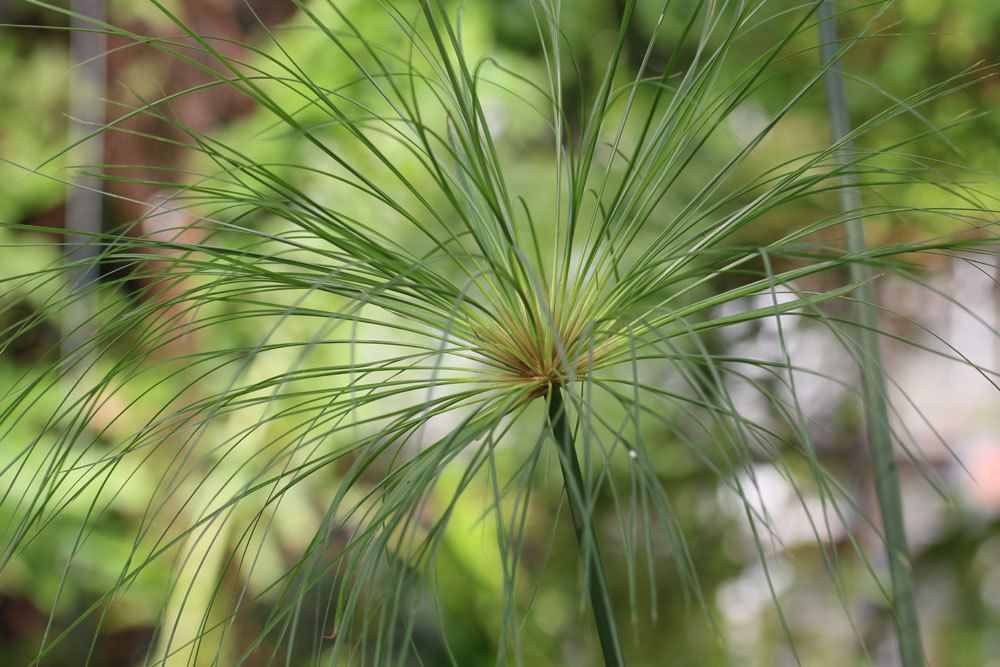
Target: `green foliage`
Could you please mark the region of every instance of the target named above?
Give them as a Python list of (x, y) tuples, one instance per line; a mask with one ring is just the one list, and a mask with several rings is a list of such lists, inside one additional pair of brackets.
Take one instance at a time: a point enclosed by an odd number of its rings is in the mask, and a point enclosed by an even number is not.
[[(989, 68), (972, 66), (931, 85), (891, 96), (835, 142), (791, 113), (821, 93), (816, 1), (779, 10), (768, 3), (623, 1), (614, 13), (614, 30), (593, 34), (589, 15), (552, 0), (501, 3), (424, 1), (301, 3), (295, 30), (265, 31), (268, 45), (236, 44), (194, 32), (167, 6), (151, 1), (178, 36), (153, 38), (101, 23), (96, 29), (146, 45), (212, 77), (210, 83), (140, 104), (95, 134), (125, 132), (127, 117), (153, 116), (173, 127), (196, 156), (180, 177), (144, 182), (170, 194), (142, 220), (91, 239), (101, 265), (119, 267), (83, 290), (69, 290), (66, 265), (49, 246), (3, 274), (5, 315), (28, 299), (32, 314), (5, 317), (0, 345), (10, 346), (41, 320), (56, 321), (84, 298), (98, 303), (88, 320), (69, 325), (90, 333), (75, 350), (52, 349), (8, 386), (0, 401), (3, 566), (16, 577), (55, 533), (73, 533), (56, 588), (38, 594), (65, 623), (47, 628), (33, 665), (84, 637), (86, 662), (94, 663), (95, 638), (149, 586), (163, 597), (141, 612), (156, 629), (146, 664), (541, 664), (554, 658), (543, 615), (557, 607), (532, 536), (558, 537), (537, 498), (562, 466), (584, 584), (561, 587), (590, 598), (607, 664), (616, 663), (615, 637), (629, 658), (627, 610), (640, 648), (688, 631), (704, 643), (720, 633), (689, 538), (691, 527), (680, 477), (699, 474), (737, 499), (788, 647), (802, 664), (772, 570), (772, 521), (761, 504), (755, 464), (765, 459), (799, 494), (818, 493), (823, 509), (810, 526), (836, 596), (851, 618), (848, 577), (871, 577), (889, 608), (897, 603), (845, 516), (866, 510), (822, 460), (796, 390), (797, 377), (810, 374), (810, 351), (788, 347), (784, 328), (800, 323), (833, 337), (842, 355), (871, 370), (873, 348), (854, 343), (860, 333), (908, 341), (875, 320), (854, 321), (850, 307), (873, 304), (873, 275), (922, 283), (925, 257), (947, 256), (983, 264), (996, 256), (994, 184), (982, 174), (913, 154), (929, 141), (945, 146), (975, 115), (929, 120), (923, 110), (986, 79)], [(205, 134), (173, 111), (175, 101), (232, 87), (260, 107), (262, 114), (227, 132)], [(888, 3), (858, 3), (838, 18), (853, 27), (832, 53), (837, 61), (886, 30)], [(765, 323), (776, 325), (775, 358), (734, 357), (720, 343), (728, 331)], [(700, 611), (684, 630), (651, 628), (644, 619), (681, 600)], [(100, 547), (123, 507), (140, 516), (125, 549)], [(842, 229), (862, 222), (873, 229), (869, 247), (840, 244)], [(111, 184), (135, 180), (131, 165), (91, 165)], [(739, 390), (764, 399), (772, 419), (759, 419), (740, 408)], [(517, 34), (520, 51), (497, 52), (489, 26)], [(851, 554), (829, 554), (834, 524), (847, 526)], [(483, 630), (468, 623), (469, 607), (487, 608), (499, 629)], [(834, 198), (860, 182), (866, 200), (838, 211)], [(908, 436), (883, 415), (886, 445), (906, 449)], [(997, 373), (951, 351), (929, 350), (996, 380)], [(13, 219), (3, 231), (21, 245), (39, 231)], [(490, 553), (484, 565), (466, 553), (469, 534)], [(36, 169), (58, 180), (62, 151)], [(140, 240), (133, 229), (142, 221), (159, 231)]]

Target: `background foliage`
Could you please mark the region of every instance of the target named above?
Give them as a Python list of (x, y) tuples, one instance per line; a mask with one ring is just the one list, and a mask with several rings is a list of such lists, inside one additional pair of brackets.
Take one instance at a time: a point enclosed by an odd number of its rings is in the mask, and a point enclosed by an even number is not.
[[(1000, 664), (1000, 408), (994, 388), (981, 376), (944, 366), (886, 342), (888, 372), (898, 386), (899, 418), (920, 448), (901, 461), (921, 614), (931, 664), (961, 667)], [(640, 665), (780, 665), (793, 660), (739, 503), (671, 430), (648, 434), (663, 446), (655, 470), (668, 489), (718, 630), (709, 625), (665, 556), (656, 577), (657, 619), (641, 612), (620, 627)], [(157, 487), (156, 467), (119, 468), (109, 485), (125, 489), (88, 531), (89, 549), (75, 553), (71, 573), (64, 569), (89, 507), (87, 497), (66, 498), (66, 510), (50, 518), (56, 523), (0, 569), (0, 663), (21, 665), (33, 657), (44, 635), (60, 631), (114, 584)], [(888, 614), (846, 537), (817, 547), (792, 485), (764, 458), (753, 467), (760, 502), (783, 530), (767, 544), (772, 577), (803, 665), (880, 664), (893, 649)], [(38, 26), (0, 28), (0, 157), (18, 164), (0, 163), (0, 220), (39, 228), (60, 226), (67, 188), (56, 180), (26, 176), (18, 165), (37, 165), (67, 143), (68, 50), (65, 31), (41, 29), (66, 25), (60, 14), (16, 2), (0, 6), (0, 22)], [(931, 85), (978, 61), (997, 61), (1000, 6), (991, 0), (900, 0), (887, 17), (901, 21), (890, 33), (857, 45), (846, 60), (852, 114), (866, 119), (891, 99)], [(440, 618), (430, 603), (419, 609), (415, 636), (427, 664), (444, 664), (444, 650), (433, 628), (443, 621), (459, 665), (493, 664), (499, 646), (504, 584), (494, 534), (480, 519), (490, 495), (456, 506), (435, 577), (443, 607)], [(556, 475), (533, 497), (523, 569), (541, 580), (523, 629), (526, 664), (595, 664), (594, 638), (581, 629), (577, 551)], [(109, 391), (86, 425), (98, 448), (140, 426), (116, 417), (132, 401), (153, 407), (227, 381), (222, 373), (200, 377), (185, 360), (200, 349), (255, 346), (267, 332), (263, 321), (234, 322), (209, 345), (194, 330), (159, 353), (161, 362), (140, 382)], [(91, 649), (98, 665), (131, 665), (149, 646), (173, 576), (195, 577), (163, 560), (144, 570), (111, 607), (91, 648), (96, 626), (80, 626), (45, 663), (70, 666)], [(266, 582), (306, 548), (346, 467), (334, 465), (288, 492), (272, 516), (253, 569), (229, 569), (233, 590)], [(179, 101), (171, 113), (242, 148), (255, 159), (320, 166), (323, 157), (301, 137), (273, 133), (264, 114), (224, 94), (200, 103)], [(847, 393), (818, 382), (799, 387), (811, 417), (825, 426), (814, 434), (824, 463), (869, 509), (872, 505), (865, 450)], [(518, 0), (475, 3), (463, 20), (470, 49), (491, 52), (522, 71), (545, 72), (534, 24)], [(551, 141), (523, 106), (509, 107), (498, 98), (486, 101), (508, 157), (517, 156), (511, 187), (543, 207), (551, 172)], [(989, 369), (1000, 367), (1000, 342), (954, 303), (917, 301), (904, 283), (878, 283), (886, 307), (961, 339), (964, 351)], [(128, 48), (110, 56), (109, 112), (193, 84), (150, 49)], [(567, 83), (585, 89), (600, 77), (623, 3), (610, 0), (577, 0), (566, 14), (566, 38), (578, 51), (581, 80)], [(331, 87), (345, 83), (348, 69), (293, 9), (250, 2), (302, 65)], [(830, 145), (823, 95), (818, 90), (793, 111), (745, 167), (752, 174), (792, 151), (804, 153)], [(919, 147), (923, 155), (991, 173), (1000, 159), (1000, 115), (991, 114)], [(999, 327), (998, 269), (942, 261), (934, 275), (936, 287)], [(0, 355), (0, 387), (13, 386), (54, 360), (61, 322), (42, 318)], [(39, 396), (28, 416), (0, 435), (0, 461), (12, 460), (23, 442), (38, 437), (52, 445), (75, 435), (48, 418), (74, 389), (69, 377)], [(1000, 84), (989, 78), (883, 130), (885, 143), (966, 111), (992, 110), (1000, 101)], [(265, 44), (257, 19), (241, 2), (178, 2), (171, 5), (198, 29)], [(59, 259), (53, 233), (0, 229), (0, 280), (20, 276)], [(138, 126), (133, 134), (109, 138), (109, 164), (164, 161), (177, 169), (202, 169), (199, 156), (142, 140), (141, 133), (170, 133), (170, 126)], [(753, 135), (785, 99), (784, 81), (772, 81), (727, 121), (733, 142)], [(736, 356), (761, 354), (778, 335), (767, 321), (720, 334), (709, 343)], [(791, 344), (816, 349), (817, 365), (835, 377), (854, 382), (849, 365), (821, 333), (805, 327), (789, 332)], [(41, 283), (3, 297), (0, 327), (7, 328), (41, 307), (56, 288)], [(108, 228), (139, 215), (128, 200), (153, 201), (156, 188), (126, 182), (108, 185), (121, 198), (105, 211)], [(786, 207), (744, 233), (741, 243), (765, 243), (816, 211)], [(826, 573), (825, 552), (839, 555), (852, 612), (871, 653), (863, 651)], [(115, 22), (169, 32), (162, 16), (140, 4), (121, 1), (110, 5)], [(19, 500), (31, 496), (27, 486), (0, 489), (0, 536), (12, 539)], [(625, 610), (630, 593), (622, 560), (625, 549), (608, 529), (612, 587)], [(238, 438), (256, 417), (239, 414), (212, 422), (208, 442)], [(264, 378), (296, 360), (279, 350), (248, 367), (247, 376)], [(385, 19), (379, 8), (355, 1), (349, 15), (372, 35)], [(231, 639), (234, 655), (244, 650), (266, 619), (242, 619)], [(323, 179), (294, 175), (301, 187), (321, 198), (350, 197)], [(790, 83), (815, 67), (816, 51), (805, 48), (785, 65)], [(281, 434), (284, 422), (275, 417), (241, 444), (249, 450)], [(881, 241), (907, 241), (909, 226), (884, 221), (870, 232)], [(349, 361), (341, 348), (310, 351), (310, 364), (335, 366)], [(646, 44), (642, 33), (629, 40), (626, 67), (637, 68)], [(273, 343), (308, 339), (312, 333), (283, 327), (273, 335)], [(310, 664), (311, 638), (287, 655), (290, 664)], [(601, 499), (597, 525), (614, 525), (614, 499)], [(936, 204), (934, 191), (914, 184), (906, 200)], [(890, 325), (900, 336), (922, 336), (919, 327), (898, 317)], [(707, 177), (702, 165), (693, 164), (682, 184), (694, 189)], [(141, 303), (151, 290), (135, 277), (121, 282)], [(860, 520), (854, 528), (877, 559), (877, 541)], [(433, 501), (445, 505), (459, 478), (442, 482)], [(336, 297), (314, 296), (312, 308), (336, 310)], [(262, 215), (256, 223), (273, 234), (285, 224)], [(641, 26), (656, 19), (651, 4), (640, 3)], [(265, 645), (248, 664), (268, 664), (272, 652)], [(122, 278), (113, 263), (102, 267), (105, 282)], [(647, 609), (654, 594), (639, 589), (637, 609)], [(793, 470), (813, 505), (806, 470)], [(902, 390), (940, 431), (930, 432)], [(750, 414), (768, 409), (749, 398), (740, 408)], [(221, 558), (225, 550), (208, 548), (195, 558)], [(980, 188), (996, 197), (1000, 188), (985, 178)], [(212, 595), (192, 584), (193, 597)], [(500, 460), (513, 473), (518, 459)], [(259, 517), (241, 517), (248, 530)], [(729, 144), (708, 148), (724, 156)], [(184, 318), (168, 308), (164, 318)]]

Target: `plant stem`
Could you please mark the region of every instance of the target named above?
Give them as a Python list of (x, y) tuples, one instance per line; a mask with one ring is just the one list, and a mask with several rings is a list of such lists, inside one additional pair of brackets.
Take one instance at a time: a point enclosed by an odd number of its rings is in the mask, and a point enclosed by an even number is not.
[[(71, 155), (72, 164), (87, 165), (88, 174), (75, 174), (67, 196), (65, 209), (66, 247), (66, 262), (77, 265), (70, 271), (68, 287), (76, 293), (64, 312), (64, 329), (67, 333), (61, 344), (63, 356), (72, 358), (95, 334), (92, 317), (99, 307), (92, 289), (99, 279), (98, 258), (101, 251), (98, 235), (102, 232), (103, 200), (103, 184), (97, 166), (105, 162), (105, 133), (100, 133), (74, 148)], [(106, 60), (102, 56), (107, 52), (107, 35), (94, 29), (88, 18), (99, 21), (106, 19), (107, 10), (105, 0), (73, 0), (71, 10), (77, 14), (70, 19), (71, 28), (69, 32), (70, 54), (74, 65), (69, 86), (69, 141), (79, 141), (105, 122), (105, 99), (107, 84)]]
[(571, 513), (585, 570), (588, 589), (606, 667), (624, 667), (625, 663), (615, 623), (613, 610), (602, 561), (588, 506), (583, 494), (584, 484), (580, 465), (573, 442), (573, 437), (567, 418), (561, 390), (555, 387), (548, 394), (548, 408), (549, 422), (558, 450), (559, 458)]
[[(860, 366), (867, 432), (883, 528), (885, 546), (891, 580), (893, 609), (901, 660), (904, 667), (919, 667), (925, 664), (922, 650), (907, 541), (904, 529), (902, 502), (894, 451), (883, 367), (879, 346), (876, 293), (871, 283), (872, 272), (869, 266), (856, 262), (849, 264), (851, 281), (866, 282), (859, 290), (854, 316), (858, 324), (857, 339), (861, 355)], [(818, 10), (822, 63), (829, 66), (824, 75), (832, 138), (835, 143), (842, 142), (851, 130), (846, 95), (840, 63), (836, 61), (839, 43), (833, 0), (824, 0)], [(862, 202), (856, 179), (851, 173), (840, 176), (844, 187), (840, 189), (841, 206), (845, 212), (860, 210)], [(863, 219), (855, 218), (845, 224), (847, 250), (853, 254), (866, 249)], [(837, 150), (837, 160), (840, 165), (850, 164), (852, 148), (848, 141)]]

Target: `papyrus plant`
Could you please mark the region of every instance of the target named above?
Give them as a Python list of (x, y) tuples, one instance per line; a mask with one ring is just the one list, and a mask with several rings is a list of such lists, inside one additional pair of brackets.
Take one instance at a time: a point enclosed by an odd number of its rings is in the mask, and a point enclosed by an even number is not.
[[(550, 0), (510, 3), (537, 27), (542, 64), (506, 63), (467, 31), (484, 3), (429, 0), (301, 3), (296, 26), (313, 32), (324, 51), (323, 68), (307, 68), (285, 32), (264, 31), (268, 43), (242, 46), (189, 30), (167, 5), (149, 0), (176, 29), (175, 37), (147, 37), (98, 21), (93, 28), (172, 55), (178, 66), (203, 69), (213, 80), (192, 90), (138, 102), (94, 133), (126, 131), (128, 117), (152, 114), (182, 131), (194, 155), (191, 170), (154, 182), (167, 196), (149, 210), (160, 231), (139, 240), (126, 228), (88, 238), (97, 258), (59, 263), (4, 278), (7, 295), (35, 294), (34, 312), (3, 332), (2, 343), (86, 300), (93, 310), (63, 335), (80, 343), (2, 392), (0, 438), (23, 437), (0, 471), (6, 515), (2, 564), (17, 558), (70, 507), (85, 507), (62, 576), (72, 577), (77, 556), (90, 550), (88, 527), (122, 494), (142, 494), (142, 518), (117, 582), (69, 627), (53, 627), (38, 650), (38, 664), (81, 622), (101, 621), (146, 571), (166, 563), (173, 574), (147, 664), (241, 664), (252, 659), (290, 664), (304, 652), (321, 664), (419, 664), (412, 637), (417, 609), (438, 597), (435, 563), (455, 511), (475, 487), (491, 498), (482, 515), (497, 537), (505, 599), (497, 663), (526, 663), (520, 627), (532, 599), (520, 572), (533, 491), (547, 475), (560, 473), (579, 548), (580, 596), (590, 601), (604, 663), (622, 665), (629, 651), (606, 571), (621, 572), (632, 604), (666, 556), (712, 623), (670, 494), (653, 468), (666, 439), (689, 450), (743, 505), (766, 573), (769, 517), (752, 498), (752, 462), (764, 457), (792, 481), (791, 462), (804, 463), (827, 512), (813, 524), (817, 541), (861, 507), (821, 462), (794, 388), (810, 359), (794, 358), (779, 335), (779, 361), (733, 358), (714, 341), (717, 332), (756, 321), (801, 318), (827, 330), (862, 370), (869, 433), (881, 433), (878, 475), (885, 532), (870, 518), (875, 533), (899, 538), (901, 515), (891, 452), (907, 445), (886, 400), (877, 349), (882, 327), (875, 287), (889, 276), (920, 282), (924, 256), (942, 255), (978, 263), (996, 252), (993, 203), (986, 192), (913, 152), (974, 115), (932, 125), (920, 110), (989, 74), (980, 66), (902, 99), (887, 97), (883, 111), (829, 137), (826, 127), (765, 166), (755, 158), (800, 102), (823, 93), (822, 80), (855, 44), (885, 30), (890, 2), (846, 7), (850, 31), (819, 54), (820, 2), (624, 0), (596, 81), (579, 71), (561, 26), (574, 3)], [(252, 140), (203, 135), (173, 108), (178, 98), (226, 86), (250, 98), (268, 120)], [(336, 472), (321, 515), (284, 568), (262, 568), (271, 538), (303, 503), (302, 490)], [(914, 612), (904, 545), (894, 542), (893, 582), (880, 585), (886, 604), (903, 618)], [(730, 119), (766, 88), (783, 101), (740, 140), (729, 135)], [(767, 400), (776, 420), (762, 423), (741, 413), (731, 388), (743, 384)], [(36, 401), (61, 391), (33, 438), (18, 427)], [(102, 281), (75, 290), (66, 278), (92, 261), (110, 267)], [(521, 132), (549, 142), (543, 171), (515, 138)], [(922, 661), (916, 625), (900, 622), (907, 665)], [(866, 225), (894, 228), (896, 241), (862, 243)], [(128, 165), (92, 165), (108, 181), (133, 179)], [(620, 530), (594, 523), (595, 506), (613, 504)], [(880, 133), (904, 117), (924, 123), (916, 134)], [(267, 143), (292, 138), (298, 148), (292, 156), (268, 153)], [(786, 392), (755, 382), (746, 368), (766, 369)], [(883, 575), (851, 533), (859, 558), (881, 583)], [(610, 538), (624, 548), (611, 561), (600, 548)], [(253, 618), (254, 638), (235, 638), (246, 618)], [(925, 350), (966, 364), (960, 350)], [(914, 191), (933, 192), (932, 204), (906, 199)], [(838, 593), (837, 561), (823, 555)]]

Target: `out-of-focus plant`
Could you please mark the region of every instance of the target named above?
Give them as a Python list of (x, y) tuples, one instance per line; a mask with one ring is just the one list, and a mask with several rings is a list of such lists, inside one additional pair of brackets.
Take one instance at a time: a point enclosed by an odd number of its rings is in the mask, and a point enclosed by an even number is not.
[[(117, 579), (73, 624), (45, 635), (36, 664), (85, 620), (100, 623), (144, 573), (167, 562), (175, 571), (148, 663), (246, 662), (254, 654), (311, 655), (330, 664), (404, 664), (422, 657), (414, 638), (418, 610), (437, 610), (448, 662), (447, 623), (435, 590), (435, 568), (450, 521), (473, 485), (485, 487), (502, 573), (504, 604), (498, 662), (525, 663), (520, 618), (532, 601), (519, 574), (532, 493), (551, 459), (558, 463), (579, 545), (579, 558), (605, 664), (625, 664), (600, 527), (593, 520), (596, 503), (613, 502), (621, 533), (625, 580), (634, 612), (642, 579), (655, 577), (664, 536), (679, 578), (710, 618), (681, 526), (653, 465), (659, 454), (651, 429), (673, 433), (742, 503), (767, 577), (769, 518), (754, 500), (752, 461), (764, 455), (794, 484), (793, 461), (806, 465), (829, 513), (812, 526), (819, 544), (857, 503), (821, 463), (795, 390), (795, 375), (809, 370), (786, 346), (780, 322), (795, 316), (829, 329), (870, 380), (879, 373), (870, 335), (895, 335), (871, 318), (855, 322), (839, 305), (872, 301), (874, 275), (914, 277), (922, 255), (950, 255), (977, 263), (996, 253), (993, 200), (912, 153), (911, 146), (975, 118), (967, 115), (880, 146), (879, 130), (990, 74), (978, 65), (887, 106), (820, 151), (793, 150), (760, 173), (747, 173), (748, 160), (856, 42), (877, 38), (889, 3), (861, 3), (848, 13), (858, 27), (805, 73), (787, 67), (802, 50), (816, 51), (819, 1), (780, 9), (763, 2), (624, 2), (598, 81), (579, 71), (560, 27), (567, 8), (558, 0), (524, 0), (524, 20), (535, 22), (545, 71), (521, 71), (483, 52), (468, 29), (480, 2), (377, 1), (358, 20), (359, 2), (296, 3), (308, 28), (323, 34), (331, 71), (307, 71), (276, 32), (268, 49), (192, 32), (165, 4), (149, 0), (179, 31), (175, 38), (152, 38), (99, 22), (94, 28), (153, 47), (211, 75), (211, 82), (143, 104), (95, 132), (116, 132), (131, 115), (152, 115), (180, 130), (200, 159), (180, 185), (174, 177), (153, 184), (172, 194), (147, 215), (157, 233), (137, 242), (124, 229), (90, 238), (114, 272), (82, 292), (65, 289), (65, 262), (4, 276), (4, 308), (33, 293), (38, 307), (3, 330), (2, 345), (84, 297), (100, 300), (81, 346), (21, 378), (0, 398), (0, 438), (20, 433), (20, 449), (0, 470), (4, 494), (3, 563), (12, 562), (71, 509), (83, 518), (63, 579), (92, 547), (89, 529), (115, 498), (145, 479), (146, 512)], [(255, 155), (242, 145), (200, 132), (172, 111), (177, 98), (225, 86), (241, 92), (274, 118), (265, 134), (298, 136), (313, 156), (308, 162)], [(281, 505), (304, 505), (296, 490), (333, 467), (341, 481), (289, 567), (267, 553)], [(553, 168), (531, 197), (510, 188), (521, 156), (498, 130), (514, 107), (531, 112), (523, 130), (548, 133)], [(780, 361), (730, 357), (713, 349), (708, 338), (720, 329), (765, 319), (778, 321)], [(729, 119), (765, 87), (785, 101), (739, 141), (726, 134)], [(908, 226), (904, 242), (840, 245), (838, 235), (861, 220)], [(814, 204), (815, 215), (760, 245), (740, 241), (784, 208)], [(761, 394), (783, 421), (780, 430), (740, 413), (731, 394), (734, 381)], [(33, 402), (71, 385), (33, 437), (19, 425)], [(627, 36), (639, 29), (648, 39), (635, 77), (621, 74)], [(887, 410), (868, 410), (869, 430), (905, 448)], [(916, 624), (899, 624), (908, 667), (921, 661)], [(834, 195), (860, 186), (871, 194), (838, 213), (824, 213)], [(914, 183), (938, 192), (933, 209), (900, 199)], [(269, 332), (262, 340), (237, 341), (231, 327), (255, 319)], [(748, 366), (766, 369), (789, 392), (779, 392), (744, 373)], [(182, 392), (164, 397), (157, 388), (179, 374), (189, 380)], [(894, 585), (906, 585), (905, 550), (895, 549)], [(908, 595), (883, 587), (888, 607), (912, 607)], [(100, 165), (105, 179), (130, 179), (128, 165)], [(883, 516), (901, 517), (898, 494), (884, 493)], [(835, 557), (823, 558), (848, 614)], [(193, 352), (173, 344), (193, 334), (206, 344)], [(201, 227), (202, 240), (187, 243), (181, 231)], [(113, 401), (127, 385), (136, 397), (126, 405)], [(234, 640), (241, 623), (254, 629), (252, 639)], [(745, 309), (746, 297), (764, 296), (767, 305)], [(733, 278), (733, 287), (711, 292), (719, 278)], [(431, 502), (446, 479), (447, 503)], [(861, 561), (881, 579), (852, 534)], [(893, 484), (891, 464), (876, 481)], [(971, 365), (954, 350), (938, 354)]]

